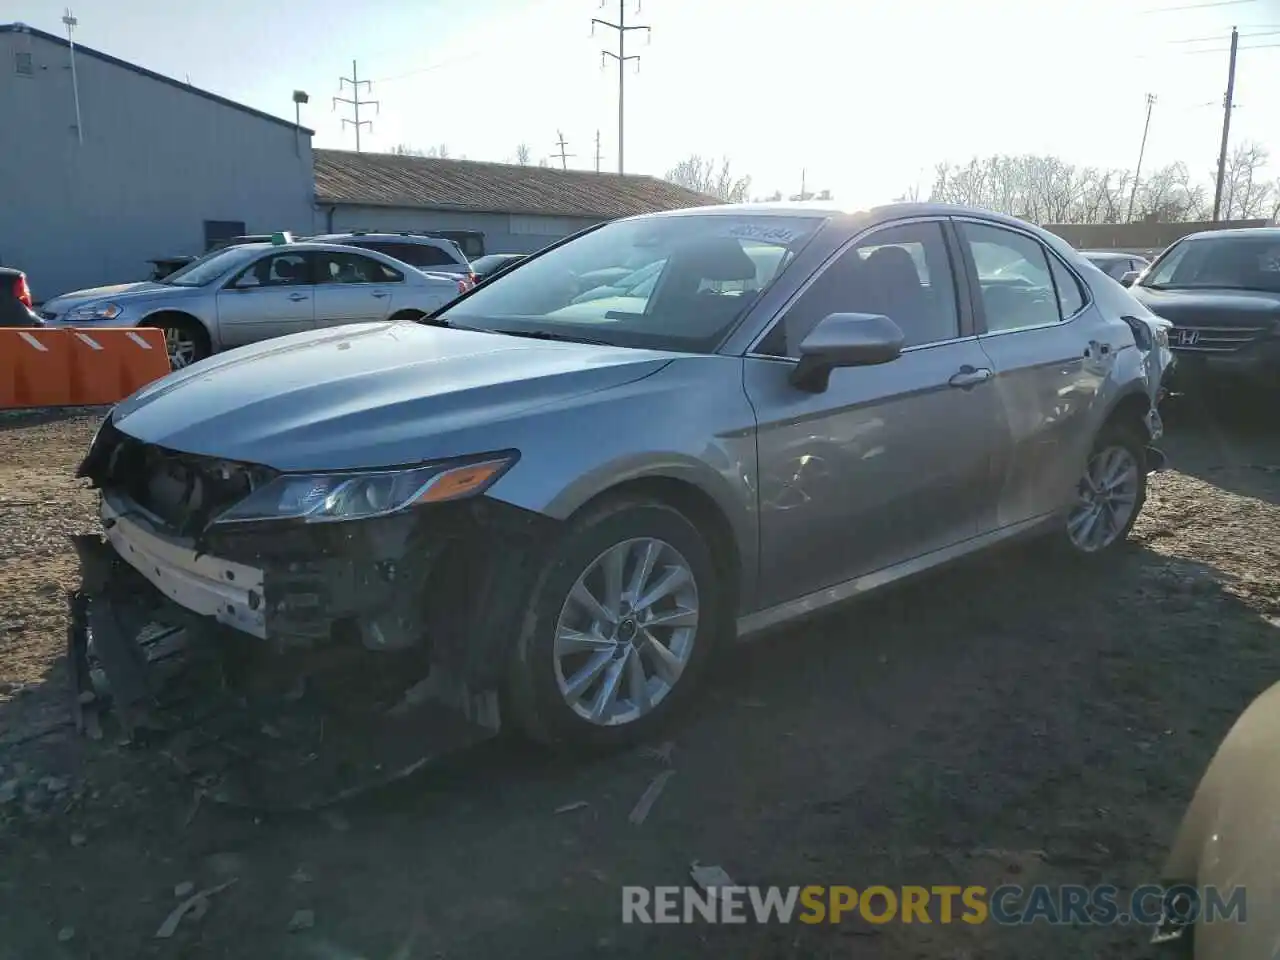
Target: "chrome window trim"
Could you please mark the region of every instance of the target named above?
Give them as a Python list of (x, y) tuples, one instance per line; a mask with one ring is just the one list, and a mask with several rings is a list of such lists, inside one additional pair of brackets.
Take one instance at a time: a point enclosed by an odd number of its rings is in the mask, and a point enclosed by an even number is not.
[[(799, 288), (794, 292), (774, 314), (744, 352), (743, 357), (784, 361), (794, 363), (799, 357), (769, 355), (756, 352), (761, 343), (769, 336), (793, 306), (826, 271), (849, 250), (877, 232), (917, 223), (935, 223), (942, 227), (950, 218), (942, 213), (898, 219), (875, 224), (852, 236), (821, 264)], [(906, 347), (902, 350), (903, 354), (920, 349), (956, 343), (968, 339), (976, 339), (976, 335), (960, 335), (954, 338)], [(956, 317), (957, 329), (960, 325), (959, 288), (954, 273), (952, 277), (953, 291), (957, 302)], [(945, 247), (946, 238), (944, 229), (942, 238)]]
[[(966, 215), (959, 215), (951, 218), (954, 223), (971, 223), (981, 226), (1004, 230), (1024, 237), (1032, 241), (1045, 251), (1047, 257), (1053, 257), (1073, 277), (1086, 293), (1082, 307), (1068, 317), (1063, 317), (1054, 323), (1036, 324), (996, 331), (985, 330), (980, 337), (991, 337), (1034, 330), (1053, 329), (1072, 322), (1088, 310), (1095, 302), (1092, 289), (1069, 263), (1039, 237), (1024, 229), (998, 221), (994, 221)], [(958, 239), (962, 244), (966, 241), (961, 231)], [(984, 310), (983, 315), (984, 327), (986, 318)], [(1055, 298), (1058, 296), (1055, 282)], [(1061, 311), (1061, 303), (1059, 299), (1058, 306)], [(972, 251), (968, 255), (972, 260)]]

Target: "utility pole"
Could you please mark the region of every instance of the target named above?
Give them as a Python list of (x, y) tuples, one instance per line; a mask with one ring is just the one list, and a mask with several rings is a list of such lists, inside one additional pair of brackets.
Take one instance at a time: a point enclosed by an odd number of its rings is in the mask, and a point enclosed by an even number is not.
[(357, 62), (353, 59), (352, 66), (352, 78), (340, 77), (340, 94), (344, 88), (342, 84), (350, 84), (352, 89), (352, 98), (346, 98), (339, 96), (333, 97), (333, 110), (339, 102), (351, 105), (353, 109), (354, 119), (343, 117), (341, 122), (344, 130), (347, 124), (351, 124), (355, 128), (356, 148), (357, 153), (361, 150), (360, 139), (362, 126), (368, 126), (371, 130), (372, 122), (368, 120), (360, 121), (360, 108), (371, 104), (375, 106), (376, 111), (380, 114), (380, 100), (360, 100), (360, 87), (363, 83), (366, 90), (371, 90), (371, 82), (367, 80), (363, 81), (358, 79)]
[(1156, 95), (1149, 93), (1146, 96), (1146, 117), (1134, 179), (1131, 189), (1131, 194), (1126, 218), (1126, 222), (1132, 222), (1133, 210), (1147, 139), (1153, 106), (1156, 102)]
[(1224, 114), (1213, 213), (1213, 221), (1218, 222), (1220, 213), (1225, 174), (1225, 168), (1228, 144), (1230, 121), (1232, 111), (1238, 42), (1238, 29), (1233, 27), (1231, 37), (1228, 82), (1224, 102)]
[[(644, 25), (630, 25), (625, 22), (625, 13), (627, 0), (619, 0), (619, 18), (617, 24), (596, 18), (591, 19), (592, 33), (597, 24), (617, 31), (618, 39), (618, 52), (602, 50), (602, 67), (608, 58), (616, 59), (618, 67), (618, 174), (624, 174), (624, 136), (625, 102), (624, 98), (625, 78), (625, 62), (636, 61), (638, 70), (639, 55), (625, 55), (625, 39), (628, 31), (643, 30), (651, 36), (651, 27)], [(600, 3), (603, 8), (604, 0)]]
[(597, 129), (595, 137), (595, 169), (598, 174), (601, 170), (602, 153), (601, 150), (601, 135), (599, 129)]
[(557, 130), (558, 138), (557, 144), (560, 148), (559, 157), (561, 160), (562, 170), (567, 170), (567, 158), (576, 156), (576, 155), (566, 153), (567, 142), (564, 137), (562, 131)]
[(72, 83), (76, 130), (79, 144), (83, 145), (83, 136), (80, 103), (78, 93), (78, 85), (75, 56), (74, 29), (78, 24), (78, 20), (73, 14), (70, 8), (66, 8), (61, 22), (66, 26), (69, 47), (70, 69)]

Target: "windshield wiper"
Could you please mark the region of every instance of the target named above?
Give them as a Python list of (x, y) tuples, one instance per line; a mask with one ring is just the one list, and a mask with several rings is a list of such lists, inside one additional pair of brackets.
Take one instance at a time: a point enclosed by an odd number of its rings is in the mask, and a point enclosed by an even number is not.
[(614, 346), (614, 344), (601, 340), (547, 330), (497, 330), (493, 331), (504, 335), (540, 340), (578, 343), (605, 346)]

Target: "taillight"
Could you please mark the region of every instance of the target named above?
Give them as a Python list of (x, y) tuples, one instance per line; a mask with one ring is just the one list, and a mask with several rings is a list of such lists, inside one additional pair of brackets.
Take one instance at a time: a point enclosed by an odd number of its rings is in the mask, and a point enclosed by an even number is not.
[(457, 281), (458, 290), (460, 294), (468, 292), (472, 285), (471, 285), (467, 279), (463, 278)]
[(25, 274), (19, 273), (14, 283), (13, 289), (13, 293), (17, 300), (22, 303), (30, 310), (33, 306), (33, 301), (30, 289)]

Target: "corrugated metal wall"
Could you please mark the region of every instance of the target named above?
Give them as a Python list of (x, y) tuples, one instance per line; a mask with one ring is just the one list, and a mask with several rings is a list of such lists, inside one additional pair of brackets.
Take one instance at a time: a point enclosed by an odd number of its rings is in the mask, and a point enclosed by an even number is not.
[[(291, 127), (275, 123), (82, 53), (76, 59), (83, 124), (83, 144), (78, 143), (67, 48), (28, 33), (0, 33), (0, 115), (7, 131), (0, 154), (0, 262), (26, 269), (38, 300), (87, 286), (147, 278), (149, 257), (203, 252), (205, 220), (245, 221), (248, 233), (287, 229), (306, 234), (315, 229), (314, 190), (309, 136), (298, 142)], [(17, 65), (25, 67), (30, 53), (31, 74), (18, 73)]]

